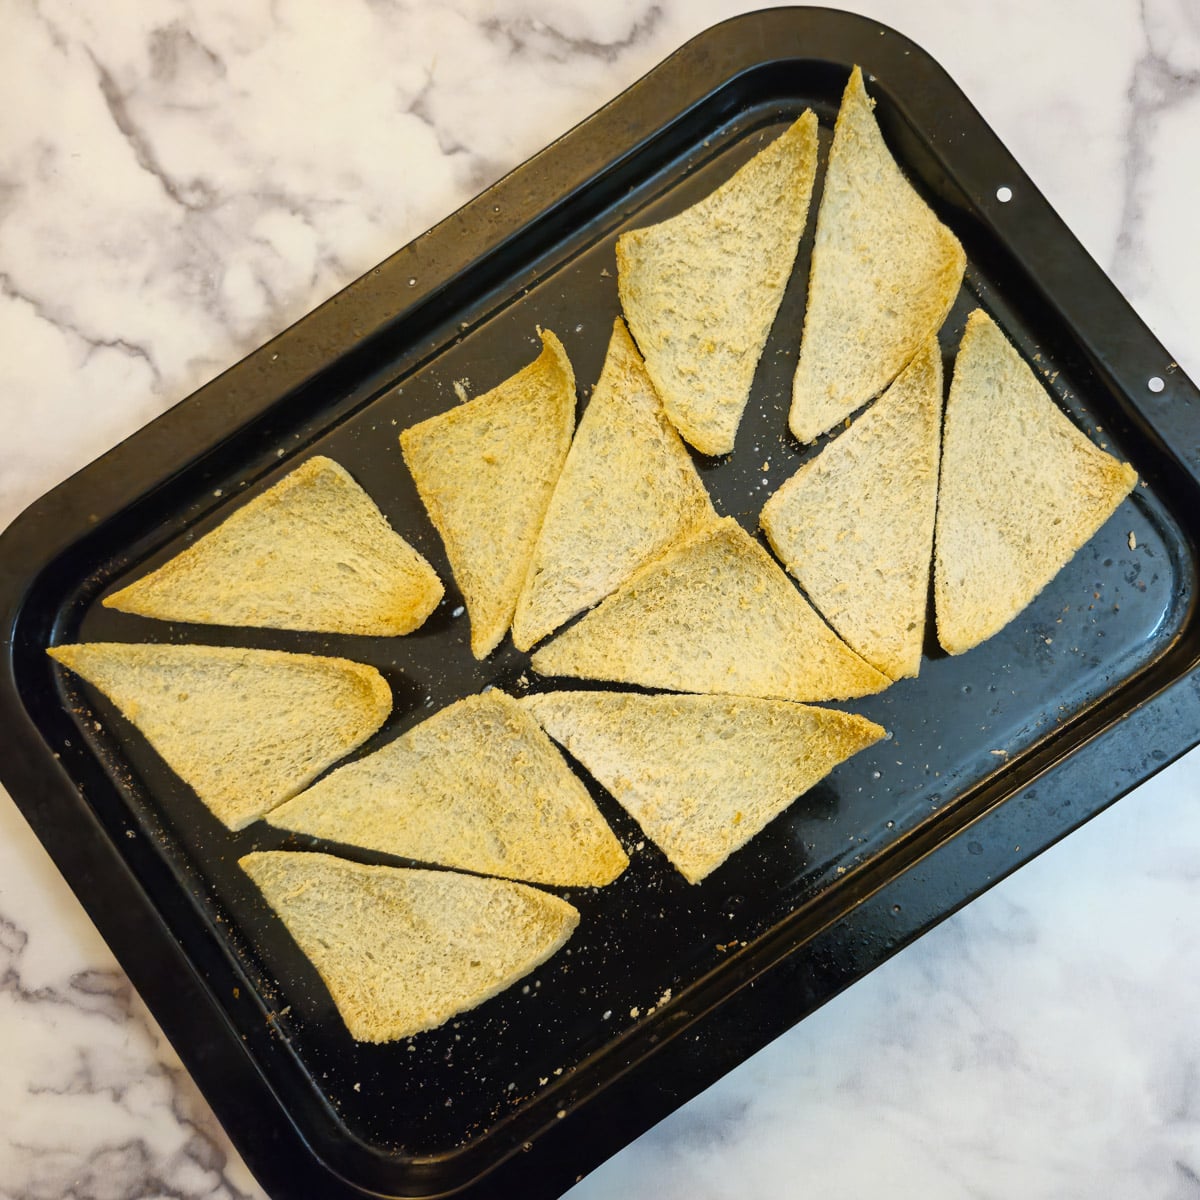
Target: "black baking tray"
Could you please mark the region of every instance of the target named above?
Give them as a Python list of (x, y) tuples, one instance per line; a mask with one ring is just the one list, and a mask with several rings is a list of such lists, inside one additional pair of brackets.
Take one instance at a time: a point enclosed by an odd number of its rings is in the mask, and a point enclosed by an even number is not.
[[(941, 68), (915, 44), (875, 22), (831, 10), (788, 8), (742, 16), (701, 34), (594, 116), (302, 320), (36, 503), (0, 537), (0, 717), (8, 739), (0, 776), (138, 988), (259, 1181), (273, 1197), (558, 1195), (583, 1173), (944, 917), (1200, 741), (1200, 631), (1196, 618), (1200, 397)], [(619, 231), (669, 215), (707, 192), (808, 106), (821, 118), (823, 151), (852, 64), (862, 65), (885, 137), (911, 179), (964, 243), (969, 259), (964, 288), (941, 336), (948, 366), (970, 308), (988, 308), (1080, 427), (1140, 473), (1136, 492), (1014, 624), (973, 652), (950, 659), (930, 639), (921, 675), (847, 707), (881, 721), (891, 736), (842, 766), (701, 885), (688, 886), (602, 791), (593, 794), (633, 856), (630, 869), (610, 888), (568, 892), (583, 921), (568, 947), (516, 987), (440, 1029), (391, 1046), (357, 1046), (344, 1031), (319, 980), (235, 865), (250, 848), (318, 845), (260, 825), (229, 835), (99, 695), (52, 666), (45, 645), (87, 639), (194, 641), (337, 653), (379, 666), (394, 689), (396, 711), (366, 753), (454, 699), (496, 683), (517, 692), (548, 687), (508, 643), (483, 665), (470, 656), (459, 594), (397, 450), (401, 428), (457, 402), (456, 382), (480, 393), (534, 357), (538, 325), (560, 334), (587, 400), (618, 308), (612, 247)], [(446, 599), (421, 631), (401, 640), (161, 624), (101, 608), (101, 597), (166, 558), (314, 452), (340, 460), (449, 583)], [(763, 501), (808, 454), (785, 434), (820, 177), (806, 236), (732, 457), (696, 460), (719, 508), (753, 530)]]

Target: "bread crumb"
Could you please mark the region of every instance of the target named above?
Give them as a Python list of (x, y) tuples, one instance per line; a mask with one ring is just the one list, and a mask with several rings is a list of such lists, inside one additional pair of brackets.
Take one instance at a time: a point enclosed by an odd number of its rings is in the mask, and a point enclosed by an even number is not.
[(470, 397), (466, 386), (469, 382), (468, 378), (453, 381), (453, 388), (460, 403), (466, 403)]
[(640, 1008), (636, 1006), (630, 1009), (630, 1017), (635, 1019), (640, 1016)]
[(1128, 546), (1131, 551), (1136, 550), (1137, 544), (1136, 536), (1134, 531), (1130, 531), (1128, 535)]

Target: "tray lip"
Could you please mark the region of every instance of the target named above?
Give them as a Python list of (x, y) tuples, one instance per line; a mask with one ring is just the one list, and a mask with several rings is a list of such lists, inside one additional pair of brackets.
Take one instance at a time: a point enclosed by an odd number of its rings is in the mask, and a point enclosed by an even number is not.
[[(244, 393), (257, 370), (275, 378), (268, 396), (265, 391), (257, 397), (267, 409), (318, 376), (323, 364), (306, 355), (294, 355), (292, 346), (308, 347), (315, 323), (319, 328), (326, 317), (332, 322), (336, 307), (362, 303), (377, 320), (366, 336), (401, 326), (409, 315), (472, 261), (443, 263), (443, 278), (426, 274), (439, 260), (436, 253), (439, 243), (447, 241), (465, 255), (475, 244), (462, 235), (499, 197), (523, 196), (535, 206), (533, 218), (518, 204), (506, 199), (501, 207), (512, 216), (513, 228), (505, 232), (487, 224), (486, 254), (499, 253), (507, 239), (520, 233), (549, 210), (569, 204), (574, 190), (587, 184), (593, 176), (586, 174), (566, 195), (558, 189), (563, 175), (546, 167), (564, 161), (566, 174), (579, 169), (572, 155), (590, 137), (593, 124), (645, 103), (660, 85), (680, 83), (678, 76), (690, 69), (695, 74), (691, 80), (692, 104), (734, 83), (739, 73), (778, 63), (825, 61), (848, 73), (850, 64), (836, 54), (829, 58), (822, 51), (841, 47), (845, 39), (880, 37), (897, 63), (873, 87), (887, 92), (902, 109), (906, 94), (899, 67), (910, 65), (926, 73), (977, 127), (977, 134), (991, 138), (987, 148), (993, 158), (1001, 158), (1005, 167), (1005, 182), (1017, 185), (1029, 198), (1028, 206), (1006, 210), (997, 205), (984, 209), (997, 234), (1016, 254), (1033, 239), (1028, 223), (1031, 207), (1040, 226), (1047, 225), (1063, 240), (1066, 252), (1061, 256), (1075, 271), (1083, 268), (1094, 277), (1085, 290), (1098, 291), (1088, 307), (1100, 309), (1091, 321), (1115, 315), (1132, 340), (1135, 333), (1142, 353), (1161, 368), (1170, 359), (1112, 285), (1060, 221), (945, 72), (918, 46), (875, 21), (827, 9), (774, 9), (734, 17), (700, 34), (602, 109), (473, 200), (261, 348), (251, 354), (34, 503), (0, 535), (0, 560), (11, 558), (13, 567), (0, 573), (0, 716), (10, 721), (10, 742), (15, 752), (0, 767), (0, 771), (17, 804), (94, 920), (97, 916), (89, 886), (68, 874), (68, 869), (78, 869), (81, 854), (71, 853), (39, 813), (39, 802), (52, 795), (64, 808), (77, 805), (80, 797), (62, 767), (49, 760), (48, 748), (24, 707), (14, 671), (14, 638), (28, 586), (51, 566), (66, 545), (76, 544), (86, 536), (73, 513), (99, 511), (105, 506), (80, 502), (98, 496), (116, 476), (135, 486), (135, 495), (125, 486), (109, 501), (110, 515), (138, 499), (164, 478), (163, 468), (173, 463), (176, 471), (192, 469), (226, 437), (247, 425)], [(249, 1080), (246, 1085), (276, 1106), (285, 1124), (307, 1155), (316, 1156), (292, 1121), (285, 1104), (274, 1097), (249, 1053), (234, 1036), (229, 1046), (231, 1031), (219, 1006), (209, 997), (209, 1012), (204, 1021), (186, 1021), (179, 1012), (165, 1020), (169, 1005), (150, 1005), (232, 1135), (236, 1131), (227, 1117), (236, 1114), (235, 1096), (223, 1094), (237, 1089), (219, 1086), (222, 1074), (204, 1066), (203, 1055), (217, 1056)], [(1164, 396), (1169, 396), (1181, 409), (1200, 406), (1200, 394), (1181, 372), (1172, 376), (1168, 390), (1154, 403), (1140, 405), (1124, 378), (1132, 381), (1132, 366), (1106, 358), (1103, 346), (1068, 316), (1063, 320), (1109, 374), (1158, 440), (1169, 448), (1181, 424), (1182, 415), (1167, 408)], [(287, 1187), (312, 1186), (311, 1169), (281, 1172), (282, 1165), (253, 1152), (248, 1139), (233, 1137), (252, 1170)], [(94, 826), (86, 842), (97, 859), (89, 875), (129, 873), (127, 865), (104, 831)], [(198, 450), (193, 439), (184, 455), (171, 454), (165, 463), (153, 451), (172, 439), (177, 429), (187, 428), (192, 435), (197, 422), (211, 435)], [(122, 963), (139, 957), (129, 935), (112, 917), (97, 922)], [(1179, 693), (1196, 668), (1194, 664), (1159, 695), (1143, 699), (1136, 712), (1145, 713), (1167, 700), (1184, 705)], [(134, 878), (130, 877), (121, 885), (139, 901), (149, 930), (160, 916)], [(419, 286), (396, 293), (411, 301), (398, 309), (389, 299), (389, 289), (420, 267)], [(568, 1120), (547, 1127), (548, 1133), (539, 1143), (568, 1145), (567, 1129), (579, 1123)], [(326, 364), (352, 351), (350, 342), (331, 352), (328, 341), (316, 338)], [(747, 976), (722, 1004), (726, 1010), (735, 995), (777, 964), (772, 963)], [(688, 107), (657, 120), (650, 136), (655, 136), (687, 113)], [(288, 362), (291, 374), (264, 370), (279, 349), (289, 350), (278, 357)], [(147, 999), (160, 993), (144, 970), (135, 982)], [(1046, 279), (1035, 261), (1031, 268), (1050, 294), (1063, 287), (1062, 279)], [(1200, 720), (1188, 709), (1190, 722), (1179, 741), (1200, 738)], [(639, 1061), (628, 1074), (635, 1075), (669, 1049), (666, 1038), (658, 1052)], [(1086, 760), (1090, 742), (1059, 767), (1078, 768), (1071, 763)], [(710, 1071), (709, 1082), (740, 1061), (740, 1056)], [(209, 1035), (197, 1050), (193, 1048), (193, 1025)], [(1001, 222), (1020, 211), (1021, 217), (1006, 234), (1000, 227)], [(871, 54), (855, 56), (867, 72), (877, 63)], [(361, 1195), (359, 1188), (343, 1179), (346, 1195)], [(1196, 463), (1185, 460), (1180, 465), (1195, 478)], [(695, 1092), (698, 1087), (674, 1098), (672, 1109)], [(609, 155), (598, 166), (608, 170), (616, 160)], [(1190, 746), (1179, 744), (1170, 757), (1183, 753)], [(301, 1195), (304, 1191), (279, 1191), (276, 1196)], [(785, 1017), (775, 1033), (795, 1023)], [(913, 937), (933, 923), (932, 919), (911, 933)], [(960, 898), (960, 905), (980, 890), (982, 886)], [(196, 976), (194, 963), (183, 960), (191, 975)], [(214, 1029), (205, 1023), (215, 1015), (219, 1019)], [(316, 1159), (326, 1171), (335, 1172), (329, 1163)], [(522, 1158), (531, 1162), (545, 1156), (529, 1154)], [(195, 977), (196, 987), (205, 994), (205, 985)], [(57, 539), (67, 532), (71, 535), (63, 545)], [(598, 156), (585, 154), (581, 157), (592, 163)], [(1118, 798), (1110, 795), (1097, 809)], [(928, 853), (938, 853), (943, 847), (934, 845)], [(948, 915), (952, 909), (941, 912), (934, 920)], [(1134, 779), (1126, 785), (1130, 788), (1142, 779)], [(1157, 770), (1171, 759), (1159, 760)], [(1077, 279), (1072, 288), (1082, 288)], [(1200, 699), (1194, 706), (1200, 713)]]

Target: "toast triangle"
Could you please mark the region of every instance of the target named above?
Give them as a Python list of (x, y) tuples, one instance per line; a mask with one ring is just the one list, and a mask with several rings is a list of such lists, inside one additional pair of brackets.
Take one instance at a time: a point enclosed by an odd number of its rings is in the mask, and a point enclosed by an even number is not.
[(615, 797), (690, 883), (698, 883), (842, 761), (883, 737), (885, 730), (861, 716), (786, 701), (718, 696), (559, 691), (530, 696), (523, 701), (547, 731)]
[(570, 446), (576, 403), (574, 374), (563, 347), (553, 332), (540, 331), (543, 348), (537, 359), (487, 393), (406, 429), (400, 436), (402, 452), (431, 519), (440, 534), (469, 615), (472, 653), (481, 660), (497, 647), (508, 630), (550, 499)]
[(443, 596), (442, 584), (426, 560), (390, 527), (374, 502), (338, 463), (317, 455), (233, 512), (225, 521), (161, 567), (103, 600), (106, 607), (159, 619), (200, 623), (386, 636), (404, 635), (421, 626)]
[(811, 442), (884, 389), (943, 323), (959, 290), (965, 264), (963, 248), (905, 179), (883, 141), (859, 68), (855, 67), (845, 90), (836, 125), (818, 214), (803, 332), (789, 419), (790, 430), (802, 442)]
[(320, 853), (260, 850), (238, 860), (322, 978), (351, 1036), (361, 1042), (384, 1043), (431, 1029), (489, 999), (543, 963), (566, 942), (578, 924), (578, 910), (562, 899), (520, 884), (450, 872), (363, 865)]
[(269, 815), (270, 824), (296, 832), (424, 862), (555, 886), (602, 886), (619, 876), (629, 860), (583, 785), (529, 714), (509, 695), (494, 689), (451, 704), (383, 748), (341, 768)]
[(600, 601), (641, 566), (699, 525), (716, 519), (708, 494), (688, 453), (669, 420), (622, 320), (615, 320), (603, 371), (582, 416), (542, 526), (512, 623), (513, 640), (518, 649), (527, 650), (573, 616)]
[(337, 658), (264, 650), (192, 645), (85, 643), (48, 648), (47, 654), (104, 693), (221, 822), (236, 831), (300, 791), (324, 769), (356, 748), (382, 725), (393, 704), (388, 684), (373, 667)]
[(989, 316), (979, 309), (970, 314), (955, 364), (947, 405), (935, 541), (934, 591), (938, 638), (949, 654), (962, 653), (996, 633), (1025, 608), (1068, 561), (1093, 536), (1137, 483), (1136, 471), (1096, 446), (1056, 405), (1028, 365)]
[(602, 679), (676, 691), (754, 696), (795, 700), (846, 699), (880, 691), (891, 682), (841, 641), (800, 594), (768, 553), (731, 518), (725, 518), (684, 540), (639, 571), (617, 591), (534, 654), (531, 666), (540, 674)]
[(846, 430), (806, 463), (765, 503), (760, 522), (774, 550), (820, 613), (857, 653), (893, 680), (919, 674), (926, 623), (937, 495), (942, 403), (942, 364), (937, 338), (931, 336), (884, 394)]
[(807, 217), (817, 160), (817, 119), (807, 110), (787, 131), (754, 156), (714, 192), (681, 213), (658, 224), (624, 233), (617, 242), (618, 287), (623, 310), (669, 417), (684, 438), (705, 455), (730, 453), (760, 357), (788, 282)]

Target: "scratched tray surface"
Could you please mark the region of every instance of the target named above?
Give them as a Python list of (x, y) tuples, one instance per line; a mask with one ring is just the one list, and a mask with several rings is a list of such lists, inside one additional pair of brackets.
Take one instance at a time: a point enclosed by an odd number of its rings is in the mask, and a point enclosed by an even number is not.
[[(250, 849), (329, 847), (259, 825), (228, 833), (97, 693), (68, 677), (30, 707), (78, 779), (110, 781), (85, 790), (113, 843), (150, 842), (168, 870), (144, 881), (181, 944), (215, 943), (238, 969), (211, 980), (235, 1028), (253, 1044), (266, 1026), (287, 1051), (262, 1067), (319, 1154), (343, 1139), (399, 1160), (452, 1155), (482, 1140), (506, 1154), (529, 1127), (516, 1119), (536, 1105), (553, 1115), (559, 1092), (578, 1070), (603, 1080), (606, 1053), (649, 1048), (674, 1011), (687, 1012), (689, 991), (818, 897), (836, 896), (866, 863), (885, 861), (909, 836), (981, 789), (1027, 785), (1036, 751), (1072, 748), (1089, 719), (1134, 679), (1166, 671), (1164, 656), (1187, 624), (1196, 578), (1196, 550), (1177, 518), (1179, 495), (1144, 483), (1023, 614), (992, 640), (958, 659), (943, 655), (930, 631), (920, 677), (843, 707), (882, 723), (889, 737), (837, 769), (698, 887), (686, 883), (608, 795), (589, 781), (593, 796), (632, 857), (629, 869), (609, 888), (559, 890), (581, 910), (581, 925), (567, 947), (518, 985), (441, 1028), (388, 1046), (359, 1045), (349, 1038), (319, 980), (235, 863)], [(613, 247), (618, 232), (665, 217), (703, 196), (811, 104), (822, 119), (822, 169), (843, 76), (795, 73), (789, 92), (748, 93), (732, 121), (705, 109), (691, 118), (687, 144), (654, 161), (639, 159), (619, 197), (578, 224), (565, 214), (556, 237), (490, 275), (475, 305), (456, 311), (422, 344), (395, 343), (346, 369), (330, 396), (236, 433), (197, 473), (114, 522), (89, 542), (60, 588), (53, 640), (181, 641), (270, 647), (342, 655), (378, 666), (392, 687), (396, 706), (386, 726), (359, 751), (367, 754), (453, 701), (493, 684), (518, 693), (551, 688), (508, 643), (484, 664), (471, 658), (459, 592), (397, 448), (401, 428), (457, 403), (456, 381), (478, 395), (533, 358), (539, 325), (559, 333), (575, 367), (584, 404), (599, 371), (618, 304)], [(447, 597), (420, 632), (399, 640), (163, 624), (101, 608), (101, 597), (166, 559), (312, 453), (331, 455), (360, 481), (395, 527), (430, 559), (447, 585)], [(909, 172), (964, 242), (970, 260), (963, 290), (941, 336), (948, 378), (967, 312), (982, 303), (1039, 370), (1054, 397), (1090, 436), (1153, 482), (1161, 453), (1140, 435), (1061, 326), (1043, 310), (1028, 311), (1026, 285), (993, 237), (961, 216), (945, 176), (931, 189), (893, 141)], [(807, 232), (731, 458), (696, 460), (718, 509), (754, 531), (763, 501), (814, 450), (797, 448), (785, 429), (802, 318), (819, 178)], [(359, 862), (403, 862), (340, 846)], [(881, 101), (885, 131), (904, 133)]]

